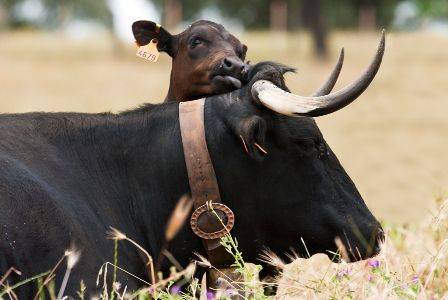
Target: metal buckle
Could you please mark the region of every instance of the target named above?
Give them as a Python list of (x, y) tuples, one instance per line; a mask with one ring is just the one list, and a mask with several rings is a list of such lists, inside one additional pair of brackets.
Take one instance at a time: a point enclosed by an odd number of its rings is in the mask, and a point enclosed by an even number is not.
[[(197, 208), (193, 213), (190, 220), (191, 227), (194, 233), (201, 238), (208, 240), (221, 238), (230, 232), (234, 225), (235, 219), (234, 215), (231, 209), (225, 205), (221, 203), (214, 203), (211, 201), (207, 201), (207, 203)], [(210, 213), (211, 209), (217, 212), (218, 211), (224, 213), (227, 218), (227, 224), (225, 224), (225, 227), (218, 231), (212, 232), (206, 232), (199, 228), (198, 224), (198, 220), (201, 215), (205, 213)]]

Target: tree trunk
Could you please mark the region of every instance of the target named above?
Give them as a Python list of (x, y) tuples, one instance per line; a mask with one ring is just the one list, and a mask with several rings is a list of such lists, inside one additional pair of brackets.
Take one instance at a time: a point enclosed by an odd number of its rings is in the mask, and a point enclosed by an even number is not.
[(11, 27), (13, 20), (11, 12), (12, 8), (12, 6), (10, 3), (9, 5), (5, 3), (0, 3), (0, 29), (8, 28)]
[(8, 23), (7, 18), (8, 20), (7, 13), (5, 8), (1, 3), (0, 6), (0, 30), (2, 27), (6, 27), (7, 23)]
[(270, 26), (271, 30), (276, 31), (286, 31), (287, 29), (287, 2), (284, 0), (271, 0), (270, 3)]
[(316, 56), (323, 58), (327, 56), (327, 45), (326, 41), (327, 37), (327, 32), (322, 11), (322, 5), (321, 0), (304, 0), (302, 8), (302, 19), (305, 27), (310, 29), (313, 35), (315, 48), (315, 52)]
[(169, 30), (176, 29), (180, 24), (182, 20), (183, 14), (182, 2), (179, 0), (165, 0), (164, 15), (164, 22), (165, 27)]
[(372, 4), (361, 4), (359, 9), (358, 18), (358, 24), (360, 29), (370, 30), (376, 28), (376, 23), (377, 25), (376, 18), (376, 9), (374, 5)]

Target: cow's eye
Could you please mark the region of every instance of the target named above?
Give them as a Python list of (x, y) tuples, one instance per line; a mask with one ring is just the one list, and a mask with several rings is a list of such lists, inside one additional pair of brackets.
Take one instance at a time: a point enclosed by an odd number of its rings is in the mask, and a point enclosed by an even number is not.
[(319, 140), (320, 141), (316, 142), (316, 149), (317, 149), (319, 153), (319, 157), (328, 156), (330, 154), (326, 144), (325, 141)]
[(321, 157), (329, 155), (329, 151), (325, 142), (319, 139), (313, 138), (299, 138), (301, 139), (296, 139), (294, 140), (295, 146), (296, 144), (302, 153), (309, 155), (316, 155), (319, 157)]
[(203, 40), (199, 38), (195, 38), (191, 40), (190, 44), (192, 48), (194, 48), (199, 45), (203, 43)]

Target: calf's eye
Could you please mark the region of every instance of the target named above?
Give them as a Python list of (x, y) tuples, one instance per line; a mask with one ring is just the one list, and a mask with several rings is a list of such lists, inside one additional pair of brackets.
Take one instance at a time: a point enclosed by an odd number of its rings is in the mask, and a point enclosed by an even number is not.
[(199, 45), (202, 44), (202, 40), (199, 38), (195, 38), (191, 40), (190, 44), (192, 48), (194, 48)]

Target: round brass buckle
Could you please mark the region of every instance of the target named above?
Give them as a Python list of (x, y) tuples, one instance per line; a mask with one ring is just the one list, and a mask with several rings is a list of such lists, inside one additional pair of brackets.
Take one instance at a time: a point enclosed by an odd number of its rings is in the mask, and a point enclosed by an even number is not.
[[(205, 204), (197, 208), (193, 213), (190, 220), (191, 227), (194, 233), (198, 236), (202, 238), (207, 240), (220, 238), (224, 236), (230, 232), (234, 225), (235, 219), (234, 215), (230, 208), (225, 205), (221, 203), (214, 203), (210, 201)], [(227, 220), (225, 227), (220, 230), (213, 232), (206, 232), (199, 227), (198, 222), (199, 218), (205, 213), (213, 213), (209, 206), (211, 206), (216, 213), (221, 212), (226, 216)], [(215, 215), (213, 215), (217, 219), (219, 218)], [(217, 222), (221, 222), (218, 219)]]

